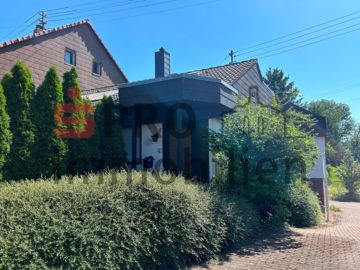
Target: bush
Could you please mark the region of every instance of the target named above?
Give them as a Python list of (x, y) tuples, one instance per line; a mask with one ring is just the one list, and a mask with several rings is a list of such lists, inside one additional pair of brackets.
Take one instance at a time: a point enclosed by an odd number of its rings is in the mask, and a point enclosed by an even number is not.
[(289, 199), (289, 207), (291, 214), (289, 219), (289, 223), (294, 226), (299, 227), (308, 227), (317, 225), (321, 222), (322, 218), (322, 213), (319, 201), (316, 195), (310, 188), (308, 185), (301, 182), (296, 182), (290, 186)]
[(55, 134), (54, 129), (57, 128), (54, 121), (54, 114), (55, 106), (59, 104), (63, 104), (63, 94), (60, 81), (57, 72), (56, 68), (52, 66), (46, 74), (44, 81), (38, 88), (33, 100), (32, 107), (32, 119), (35, 129), (35, 138), (33, 147), (31, 153), (31, 171), (28, 172), (28, 177), (37, 178), (41, 176), (46, 177), (50, 177), (53, 175), (63, 175), (65, 172), (65, 161), (67, 153), (67, 148), (65, 142)]
[[(314, 123), (310, 116), (291, 110), (284, 112), (277, 106), (271, 107), (254, 104), (242, 100), (234, 112), (223, 117), (221, 131), (210, 131), (209, 138), (210, 148), (216, 161), (221, 169), (221, 174), (215, 178), (216, 185), (221, 191), (240, 196), (255, 205), (264, 221), (279, 222), (287, 221), (290, 213), (285, 203), (288, 199), (288, 185), (297, 179), (304, 178), (308, 169), (313, 167), (314, 161), (318, 154), (318, 150), (314, 139), (314, 135), (310, 128)], [(301, 127), (308, 127), (307, 129)]]
[(0, 182), (2, 179), (3, 174), (2, 172), (2, 168), (5, 162), (6, 162), (6, 158), (10, 150), (10, 147), (12, 139), (12, 135), (10, 131), (10, 121), (8, 113), (6, 111), (6, 101), (2, 85), (0, 84)]
[(205, 190), (200, 186), (188, 183), (178, 177), (173, 184), (161, 185), (149, 173), (145, 182), (140, 173), (132, 173), (132, 184), (125, 173), (117, 174), (117, 181), (113, 184), (114, 174), (107, 173), (102, 177), (91, 175), (85, 179), (85, 184), (80, 178), (64, 178), (58, 182), (44, 181), (4, 184), (0, 191), (0, 269), (47, 269), (51, 268), (72, 269), (175, 269), (211, 258), (223, 248), (237, 246), (253, 232), (258, 220), (251, 207), (243, 201), (229, 198), (225, 199), (218, 195)]
[(335, 167), (329, 164), (327, 166), (327, 176), (329, 187), (328, 185), (328, 190), (329, 194), (332, 199), (337, 199), (343, 196), (347, 191), (344, 184), (343, 180), (341, 179), (341, 175), (340, 173), (341, 167)]
[(28, 172), (31, 168), (31, 150), (35, 138), (33, 125), (31, 117), (31, 105), (35, 91), (35, 89), (29, 68), (24, 65), (25, 64), (17, 60), (10, 73), (6, 73), (1, 81), (5, 94), (8, 114), (10, 118), (10, 130), (13, 135), (13, 139), (11, 145), (9, 154), (6, 162), (4, 166), (4, 178), (8, 180), (19, 180), (28, 177)]

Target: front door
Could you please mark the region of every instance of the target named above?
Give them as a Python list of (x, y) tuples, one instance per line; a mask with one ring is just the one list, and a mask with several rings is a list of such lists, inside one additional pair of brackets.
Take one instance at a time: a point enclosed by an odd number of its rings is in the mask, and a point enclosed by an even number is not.
[(163, 127), (162, 123), (157, 123), (153, 124), (146, 124), (141, 126), (141, 158), (143, 159), (147, 157), (153, 157), (153, 168), (162, 170), (163, 168), (162, 162), (163, 156)]

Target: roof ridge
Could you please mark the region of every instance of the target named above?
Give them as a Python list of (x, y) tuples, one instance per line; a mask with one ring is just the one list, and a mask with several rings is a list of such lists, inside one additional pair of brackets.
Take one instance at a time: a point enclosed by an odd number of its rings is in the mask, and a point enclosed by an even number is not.
[(0, 49), (9, 46), (25, 41), (52, 33), (68, 29), (76, 26), (83, 25), (88, 25), (89, 27), (93, 32), (98, 40), (114, 63), (117, 68), (128, 82), (128, 78), (117, 63), (114, 57), (112, 56), (100, 37), (97, 33), (92, 25), (89, 20), (90, 19), (82, 19), (84, 20), (77, 21), (72, 23), (59, 26), (36, 33), (35, 33), (25, 36), (11, 40), (3, 42), (0, 42)]
[(36, 33), (30, 34), (24, 36), (18, 37), (2, 42), (0, 42), (0, 48), (1, 48), (15, 44), (21, 42), (37, 37), (45, 35), (50, 33), (55, 32), (66, 29), (76, 26), (84, 24), (90, 24), (89, 19), (82, 19), (84, 20), (77, 21), (72, 23), (54, 27), (49, 29), (44, 30), (40, 30), (42, 31)]
[(187, 72), (189, 74), (195, 74), (208, 77), (219, 78), (231, 85), (237, 81), (249, 70), (255, 65), (258, 65), (258, 60), (256, 59), (251, 59), (243, 61), (232, 63), (220, 66), (211, 67)]
[(250, 59), (238, 62), (231, 63), (223, 65), (214, 66), (206, 68), (199, 69), (187, 72), (187, 73), (198, 72), (206, 70), (219, 68), (222, 67), (234, 66), (240, 64), (242, 64), (248, 62), (257, 62), (259, 61), (255, 58), (251, 58), (253, 59)]

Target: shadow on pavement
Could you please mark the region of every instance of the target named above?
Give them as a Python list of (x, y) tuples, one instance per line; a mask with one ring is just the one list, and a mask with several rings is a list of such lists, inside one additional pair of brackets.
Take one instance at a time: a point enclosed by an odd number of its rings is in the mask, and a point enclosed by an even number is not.
[[(281, 250), (296, 249), (301, 247), (304, 245), (300, 242), (296, 241), (296, 237), (302, 235), (293, 231), (288, 228), (274, 229), (265, 228), (254, 238), (244, 244), (242, 248), (237, 250), (229, 250), (224, 252), (217, 257), (217, 261), (220, 265), (228, 261), (229, 261), (231, 255), (248, 256), (253, 256), (260, 253), (273, 252), (274, 250), (281, 251)], [(208, 269), (209, 262), (208, 262), (200, 266)]]

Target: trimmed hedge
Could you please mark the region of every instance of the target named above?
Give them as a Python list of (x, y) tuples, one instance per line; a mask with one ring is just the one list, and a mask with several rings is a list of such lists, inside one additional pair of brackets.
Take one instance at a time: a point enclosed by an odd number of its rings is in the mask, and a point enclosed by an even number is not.
[(53, 181), (24, 182), (4, 185), (0, 190), (0, 269), (155, 269), (179, 269), (191, 264), (211, 258), (222, 249), (239, 245), (257, 229), (258, 219), (252, 207), (240, 199), (223, 198), (219, 195), (207, 191), (200, 186), (188, 183), (183, 178), (177, 178), (173, 184), (163, 185), (157, 182), (149, 173), (145, 182), (142, 174), (133, 172), (130, 185), (125, 172), (116, 174), (117, 182), (113, 184), (114, 174), (106, 173), (100, 185), (97, 175), (90, 175), (86, 181), (76, 178), (72, 180), (64, 178), (57, 183)]
[(289, 207), (291, 214), (289, 219), (289, 223), (297, 227), (309, 227), (317, 225), (321, 223), (323, 214), (322, 213), (319, 200), (315, 193), (313, 192), (307, 184), (300, 182), (295, 182), (290, 188), (289, 196), (290, 200), (289, 203)]

